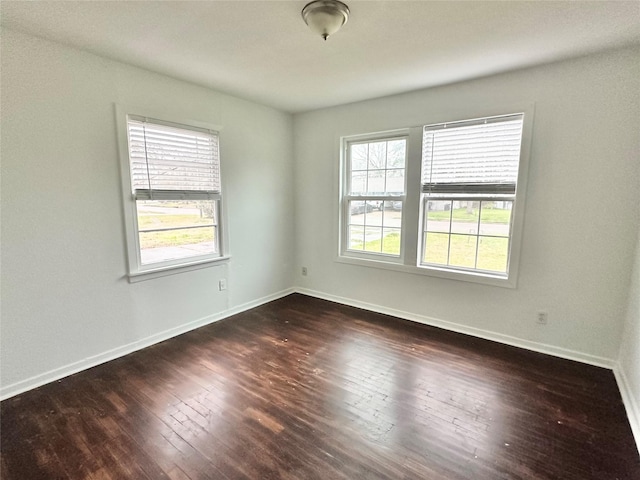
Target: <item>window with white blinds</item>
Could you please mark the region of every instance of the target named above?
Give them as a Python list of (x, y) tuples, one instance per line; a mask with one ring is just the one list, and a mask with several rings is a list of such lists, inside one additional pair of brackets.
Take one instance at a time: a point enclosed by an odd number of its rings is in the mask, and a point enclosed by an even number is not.
[(130, 116), (127, 123), (128, 131), (130, 165), (133, 193), (136, 199), (215, 198), (220, 194), (220, 167), (218, 133), (213, 131), (180, 128)]
[(129, 192), (124, 199), (127, 234), (127, 247), (129, 259), (129, 279), (148, 278), (149, 273), (199, 265), (223, 259), (225, 250), (220, 166), (219, 137), (217, 130), (159, 120), (144, 116), (128, 114), (119, 111), (119, 123), (121, 130), (121, 140), (126, 140), (126, 150), (121, 143), (121, 152), (126, 152), (127, 161), (123, 171), (124, 192)]
[(460, 122), (425, 126), (423, 130), (422, 165), (423, 218), (422, 247), (420, 264), (426, 267), (478, 272), (507, 277), (509, 272), (513, 213), (520, 161), (523, 124), (523, 113)]
[(423, 140), (423, 165), (422, 188), (423, 193), (467, 193), (471, 194), (492, 193), (515, 193), (519, 165), (523, 118), (522, 114), (513, 115), (446, 124), (432, 125), (424, 127)]

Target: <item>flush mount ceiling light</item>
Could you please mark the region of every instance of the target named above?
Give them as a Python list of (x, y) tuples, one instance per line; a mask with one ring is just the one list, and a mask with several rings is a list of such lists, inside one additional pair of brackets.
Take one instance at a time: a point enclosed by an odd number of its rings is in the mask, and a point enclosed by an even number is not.
[(337, 0), (317, 0), (309, 3), (302, 9), (302, 16), (305, 22), (313, 32), (322, 36), (325, 41), (329, 35), (331, 35), (336, 32), (347, 22), (350, 11), (347, 5)]

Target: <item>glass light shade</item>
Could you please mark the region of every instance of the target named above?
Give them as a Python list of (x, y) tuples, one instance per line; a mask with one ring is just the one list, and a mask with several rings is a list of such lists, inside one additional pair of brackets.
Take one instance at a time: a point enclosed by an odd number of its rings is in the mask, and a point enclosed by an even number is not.
[(324, 39), (336, 32), (347, 22), (349, 11), (348, 7), (343, 3), (336, 0), (316, 0), (306, 5), (302, 11), (302, 16), (305, 22), (314, 33), (321, 35)]

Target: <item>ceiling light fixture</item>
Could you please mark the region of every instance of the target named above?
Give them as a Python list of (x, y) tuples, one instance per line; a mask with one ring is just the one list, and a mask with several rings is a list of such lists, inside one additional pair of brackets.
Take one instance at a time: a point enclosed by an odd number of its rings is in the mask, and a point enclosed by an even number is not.
[(337, 0), (316, 0), (307, 4), (302, 11), (302, 18), (312, 31), (322, 36), (326, 42), (327, 37), (335, 33), (347, 22), (350, 11), (347, 5)]

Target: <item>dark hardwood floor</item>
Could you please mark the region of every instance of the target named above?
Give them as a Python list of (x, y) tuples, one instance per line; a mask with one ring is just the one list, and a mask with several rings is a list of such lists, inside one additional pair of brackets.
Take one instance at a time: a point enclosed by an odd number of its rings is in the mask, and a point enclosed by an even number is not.
[(640, 480), (640, 460), (613, 375), (610, 371), (510, 347), (300, 295), (290, 296), (10, 399), (1, 403), (1, 475), (3, 480), (26, 479), (335, 479), (474, 479)]

